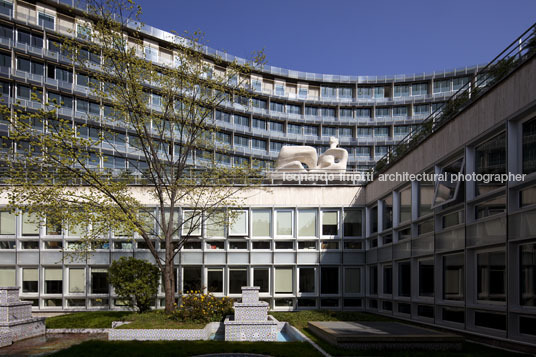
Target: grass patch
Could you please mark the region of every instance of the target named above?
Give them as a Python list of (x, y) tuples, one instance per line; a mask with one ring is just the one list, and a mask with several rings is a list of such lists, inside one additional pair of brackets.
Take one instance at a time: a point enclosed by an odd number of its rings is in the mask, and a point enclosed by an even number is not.
[(83, 328), (111, 328), (112, 321), (118, 321), (122, 320), (127, 316), (133, 313), (129, 311), (94, 311), (90, 312), (81, 312), (46, 318), (46, 328), (52, 329)]
[(132, 321), (131, 323), (117, 327), (120, 329), (201, 329), (205, 327), (206, 323), (183, 322), (169, 319), (163, 311), (153, 311), (140, 314), (134, 313), (125, 317), (123, 321)]
[(128, 311), (94, 311), (92, 312), (81, 312), (52, 317), (46, 319), (46, 327), (50, 329), (59, 328), (111, 328), (112, 321), (132, 321), (130, 324), (121, 326), (118, 328), (127, 329), (198, 329), (206, 327), (206, 323), (194, 323), (182, 322), (169, 319), (162, 311), (152, 311), (141, 314)]
[(308, 321), (393, 321), (393, 319), (378, 315), (362, 312), (326, 311), (328, 310), (306, 310), (308, 311), (286, 312), (270, 312), (277, 320), (289, 322), (295, 327), (301, 330), (307, 327)]
[(313, 357), (321, 355), (313, 346), (306, 342), (289, 342), (285, 343), (271, 342), (234, 342), (212, 341), (173, 341), (159, 342), (121, 341), (88, 341), (58, 352), (52, 355), (56, 357), (71, 356), (83, 357), (104, 356), (110, 357), (119, 356), (157, 356), (159, 357), (176, 356), (180, 357), (213, 353), (242, 353), (263, 354), (278, 357), (283, 357), (288, 356), (293, 357), (302, 356)]

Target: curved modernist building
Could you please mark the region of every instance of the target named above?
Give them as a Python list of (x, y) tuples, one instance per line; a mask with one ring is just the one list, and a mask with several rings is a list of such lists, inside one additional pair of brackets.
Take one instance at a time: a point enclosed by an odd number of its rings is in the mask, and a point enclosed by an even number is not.
[[(217, 295), (239, 296), (241, 285), (260, 285), (260, 295), (273, 309), (284, 310), (324, 308), (365, 310), (535, 347), (536, 329), (536, 163), (536, 61), (533, 53), (516, 42), (508, 53), (513, 58), (503, 76), (480, 81), (481, 68), (477, 67), (421, 75), (378, 77), (320, 75), (266, 66), (253, 72), (249, 78), (253, 99), (232, 98), (213, 113), (221, 131), (217, 138), (231, 147), (233, 153), (222, 160), (226, 166), (258, 161), (267, 168), (273, 165), (283, 145), (312, 145), (321, 155), (329, 146), (330, 137), (336, 137), (349, 154), (349, 171), (368, 170), (406, 135), (421, 128), (420, 124), (461, 87), (466, 101), (457, 106), (448, 120), (429, 122), (429, 130), (402, 151), (406, 154), (389, 163), (384, 173), (511, 174), (525, 175), (522, 181), (476, 183), (468, 180), (448, 184), (438, 179), (413, 181), (405, 177), (359, 184), (299, 183), (271, 185), (270, 191), (259, 190), (239, 209), (237, 222), (215, 230), (199, 229), (176, 258), (177, 297), (184, 290), (206, 289)], [(111, 109), (89, 93), (90, 73), (72, 68), (71, 61), (59, 48), (60, 35), (84, 36), (84, 13), (73, 7), (72, 1), (42, 1), (0, 0), (0, 80), (2, 100), (35, 110), (43, 105), (33, 100), (32, 93), (63, 103), (57, 115), (76, 124), (88, 123), (80, 133), (91, 138), (93, 128), (106, 121)], [(18, 216), (0, 208), (0, 285), (20, 285), (22, 299), (33, 301), (35, 310), (48, 311), (124, 308), (108, 285), (106, 272), (110, 262), (124, 255), (153, 260), (144, 241), (137, 235), (127, 236), (111, 231), (91, 257), (77, 262), (62, 260), (65, 250), (75, 249), (80, 236), (66, 227), (35, 224), (19, 211)], [(148, 26), (141, 29), (147, 59), (167, 65), (174, 62), (173, 52), (166, 47), (173, 35)], [(113, 139), (116, 147), (129, 154), (128, 134), (117, 132)], [(105, 168), (126, 169), (127, 160), (109, 160), (98, 164)], [(234, 57), (206, 48), (206, 61), (217, 55), (231, 62)], [(87, 52), (89, 63), (97, 68), (101, 60), (98, 54)], [(13, 143), (3, 140), (2, 154), (7, 154)], [(5, 122), (0, 122), (0, 138), (9, 130)], [(160, 291), (154, 307), (163, 306), (163, 295)], [(103, 142), (101, 150), (113, 157), (113, 151)], [(45, 130), (38, 122), (35, 129)], [(214, 71), (226, 70), (214, 65)]]

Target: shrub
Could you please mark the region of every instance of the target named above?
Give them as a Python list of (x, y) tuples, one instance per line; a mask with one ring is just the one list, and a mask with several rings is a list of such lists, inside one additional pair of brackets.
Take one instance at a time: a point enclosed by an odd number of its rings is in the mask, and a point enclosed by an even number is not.
[(188, 294), (182, 295), (181, 303), (172, 315), (171, 318), (181, 321), (202, 322), (208, 322), (221, 321), (225, 316), (233, 313), (233, 300), (227, 297), (216, 297), (211, 294), (203, 294), (199, 291), (190, 291)]
[(118, 260), (113, 262), (109, 270), (109, 280), (119, 298), (123, 300), (132, 308), (137, 308), (140, 313), (150, 310), (151, 305), (157, 293), (159, 281), (159, 271), (157, 267), (146, 261), (137, 259), (130, 257), (122, 257)]

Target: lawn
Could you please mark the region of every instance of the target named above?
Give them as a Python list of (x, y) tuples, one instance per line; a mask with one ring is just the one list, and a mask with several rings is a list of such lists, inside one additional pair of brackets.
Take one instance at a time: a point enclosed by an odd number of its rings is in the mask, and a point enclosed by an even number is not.
[(93, 312), (81, 312), (52, 317), (46, 319), (46, 327), (50, 329), (59, 328), (111, 328), (112, 321), (131, 321), (130, 324), (121, 326), (118, 328), (131, 329), (174, 329), (203, 328), (207, 324), (201, 323), (188, 323), (171, 320), (166, 317), (162, 311), (153, 311), (141, 314), (127, 311), (95, 311)]
[(128, 341), (87, 341), (51, 355), (56, 357), (71, 356), (83, 357), (104, 356), (108, 357), (121, 356), (156, 356), (160, 357), (173, 356), (175, 357), (207, 354), (212, 353), (239, 353), (262, 354), (276, 357), (285, 356), (295, 357), (302, 356), (313, 357), (321, 355), (313, 346), (306, 342), (290, 342), (286, 343), (270, 342), (234, 342), (212, 341), (182, 341), (150, 342)]
[(270, 314), (280, 321), (285, 321), (290, 323), (295, 327), (301, 330), (307, 327), (307, 323), (310, 321), (393, 321), (390, 318), (378, 315), (362, 312), (326, 311), (328, 310), (307, 310), (309, 311), (286, 312), (270, 312)]

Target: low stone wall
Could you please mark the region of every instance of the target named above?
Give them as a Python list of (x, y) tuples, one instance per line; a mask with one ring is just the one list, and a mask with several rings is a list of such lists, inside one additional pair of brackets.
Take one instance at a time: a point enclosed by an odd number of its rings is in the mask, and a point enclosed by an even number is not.
[(208, 340), (223, 324), (215, 322), (207, 324), (204, 329), (112, 329), (108, 331), (108, 340), (132, 340), (145, 341), (168, 340)]
[(0, 331), (7, 331), (11, 334), (11, 338), (13, 342), (20, 340), (45, 334), (45, 323), (44, 319), (40, 318), (32, 318), (19, 322), (14, 322), (4, 325), (0, 324)]

